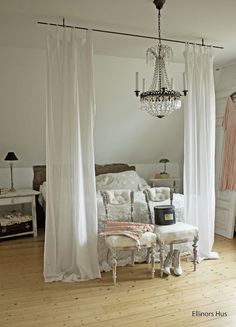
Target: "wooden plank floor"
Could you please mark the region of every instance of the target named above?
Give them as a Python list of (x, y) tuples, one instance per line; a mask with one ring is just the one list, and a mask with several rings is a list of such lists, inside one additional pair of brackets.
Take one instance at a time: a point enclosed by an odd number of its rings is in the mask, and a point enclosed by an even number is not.
[(90, 327), (131, 326), (143, 327), (160, 326), (168, 327), (177, 326), (197, 326), (201, 327), (236, 326), (236, 239), (230, 240), (217, 236), (214, 248), (221, 256), (220, 260), (207, 260), (198, 265), (196, 273), (192, 271), (192, 263), (182, 259), (183, 275), (179, 277), (172, 276), (162, 279), (157, 277), (152, 281), (146, 264), (137, 264), (133, 267), (124, 267), (118, 268), (118, 286), (113, 287), (110, 273), (102, 273), (102, 279), (79, 283), (44, 283), (42, 274), (43, 264), (43, 237), (42, 233), (35, 239), (31, 237), (23, 237), (0, 242), (0, 327), (59, 327), (66, 326), (71, 327), (86, 326)]

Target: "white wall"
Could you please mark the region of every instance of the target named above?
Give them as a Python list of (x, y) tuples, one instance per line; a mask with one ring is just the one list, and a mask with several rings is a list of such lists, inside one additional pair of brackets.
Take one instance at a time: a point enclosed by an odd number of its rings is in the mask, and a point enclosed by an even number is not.
[[(156, 163), (162, 158), (168, 158), (173, 162), (183, 163), (183, 109), (173, 113), (167, 118), (158, 119), (143, 112), (139, 109), (139, 101), (134, 94), (135, 80), (135, 72), (139, 71), (141, 76), (149, 76), (150, 81), (150, 68), (148, 71), (144, 60), (129, 58), (124, 58), (101, 56), (95, 56), (95, 77), (97, 109), (97, 114), (95, 124), (95, 149), (96, 163), (119, 162)], [(176, 88), (182, 91), (182, 80), (183, 64), (172, 64), (170, 75), (174, 77)]]
[(15, 166), (19, 167), (31, 167), (35, 164), (41, 164), (45, 163), (45, 115), (46, 93), (46, 77), (45, 52), (41, 50), (10, 47), (0, 47), (0, 140), (0, 167), (5, 167), (8, 165), (3, 160), (8, 151), (14, 151), (19, 159)]
[[(14, 187), (15, 189), (24, 188), (32, 188), (33, 175), (33, 171), (32, 167), (28, 168), (21, 168), (13, 167), (13, 177)], [(0, 188), (5, 187), (10, 188), (11, 186), (10, 173), (10, 168), (0, 168)]]
[[(150, 78), (150, 68), (147, 72), (145, 60), (128, 58), (124, 58), (95, 55), (94, 60), (97, 111), (94, 136), (95, 140), (95, 157), (97, 163), (124, 162), (128, 163), (151, 164), (158, 163), (159, 159), (165, 157), (182, 168), (183, 160), (183, 110), (173, 113), (167, 118), (160, 119), (152, 117), (139, 110), (139, 102), (134, 93), (134, 82), (135, 72), (139, 71), (142, 76), (148, 75)], [(25, 187), (24, 178), (18, 177), (21, 172), (20, 168), (29, 168), (29, 175), (25, 178), (27, 186), (31, 188), (32, 182), (28, 185), (32, 175), (32, 165), (45, 164), (45, 118), (46, 96), (46, 60), (45, 51), (37, 49), (9, 47), (1, 46), (0, 51), (0, 101), (1, 107), (0, 126), (0, 187), (6, 187), (7, 177), (7, 170), (1, 170), (1, 168), (8, 168), (8, 164), (3, 160), (8, 151), (14, 151), (20, 160), (15, 163), (15, 171), (16, 187)], [(177, 89), (182, 89), (182, 76), (183, 66), (175, 63), (171, 68)]]
[(228, 97), (230, 94), (231, 93), (236, 91), (236, 63), (233, 63), (222, 67), (217, 68), (215, 71), (215, 84), (216, 94), (218, 94), (222, 92), (224, 92), (228, 93)]

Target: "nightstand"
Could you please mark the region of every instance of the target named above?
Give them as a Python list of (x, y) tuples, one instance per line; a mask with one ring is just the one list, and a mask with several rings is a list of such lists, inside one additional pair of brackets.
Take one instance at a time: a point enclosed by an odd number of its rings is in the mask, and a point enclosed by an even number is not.
[(150, 179), (151, 186), (154, 187), (171, 187), (175, 193), (179, 193), (180, 189), (180, 183), (181, 179), (179, 178), (172, 177), (168, 178), (156, 178)]
[[(14, 192), (10, 192), (0, 195), (0, 209), (1, 221), (0, 225), (1, 229), (0, 234), (0, 239), (23, 235), (32, 234), (36, 237), (37, 235), (37, 222), (36, 218), (35, 197), (40, 192), (30, 189), (19, 189)], [(28, 206), (28, 212), (26, 214), (26, 206)], [(16, 210), (17, 213), (11, 213)]]

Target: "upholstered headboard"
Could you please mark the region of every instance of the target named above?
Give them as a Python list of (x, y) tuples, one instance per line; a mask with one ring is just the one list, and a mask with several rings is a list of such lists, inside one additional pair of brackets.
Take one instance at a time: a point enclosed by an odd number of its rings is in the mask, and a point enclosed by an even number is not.
[(95, 173), (96, 177), (98, 175), (110, 173), (117, 173), (130, 170), (135, 170), (135, 166), (129, 166), (128, 164), (120, 163), (113, 163), (111, 164), (100, 165), (96, 164), (95, 167)]
[[(96, 164), (95, 167), (95, 172), (96, 176), (99, 175), (109, 173), (116, 173), (131, 170), (135, 170), (135, 166), (129, 166), (128, 164), (120, 163), (111, 163), (113, 164), (108, 164), (102, 165)], [(34, 175), (33, 182), (33, 189), (35, 190), (39, 190), (40, 185), (45, 181), (46, 181), (46, 165), (35, 165), (37, 166), (33, 166)]]
[(46, 181), (46, 165), (36, 165), (38, 166), (33, 166), (34, 175), (33, 180), (33, 189), (39, 191), (40, 185), (43, 184), (44, 181)]

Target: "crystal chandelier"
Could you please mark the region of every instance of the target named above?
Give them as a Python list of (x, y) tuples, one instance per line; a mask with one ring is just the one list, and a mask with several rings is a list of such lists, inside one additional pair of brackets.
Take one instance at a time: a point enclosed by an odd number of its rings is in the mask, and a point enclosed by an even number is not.
[[(153, 0), (154, 3), (158, 11), (158, 44), (151, 47), (146, 51), (147, 62), (154, 64), (154, 70), (152, 82), (148, 90), (145, 92), (145, 81), (143, 78), (143, 91), (140, 95), (141, 109), (145, 111), (151, 115), (160, 118), (162, 118), (168, 115), (174, 111), (181, 108), (181, 98), (182, 94), (180, 92), (173, 90), (173, 79), (169, 80), (166, 69), (166, 63), (172, 60), (173, 53), (171, 47), (162, 44), (161, 39), (161, 23), (160, 25), (161, 16), (160, 12), (166, 0)], [(136, 96), (139, 96), (140, 91), (138, 89), (138, 73), (136, 73)], [(185, 80), (184, 82), (184, 89), (183, 94), (186, 95), (187, 91), (185, 88)]]

